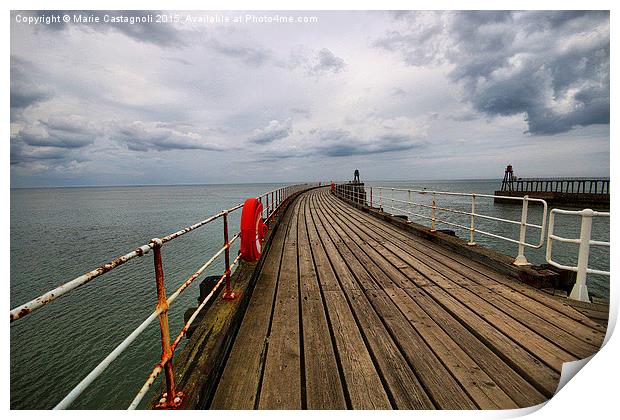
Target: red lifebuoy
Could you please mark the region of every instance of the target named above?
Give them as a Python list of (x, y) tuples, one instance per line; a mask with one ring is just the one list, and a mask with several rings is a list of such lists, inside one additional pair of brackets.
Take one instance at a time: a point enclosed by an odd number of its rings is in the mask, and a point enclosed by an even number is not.
[(244, 203), (241, 218), (241, 238), (240, 250), (242, 259), (248, 262), (253, 262), (261, 258), (262, 250), (263, 240), (267, 232), (267, 227), (262, 218), (263, 207), (261, 202), (256, 198), (249, 198)]
[(335, 183), (333, 182), (331, 182), (331, 190), (334, 191), (335, 191)]

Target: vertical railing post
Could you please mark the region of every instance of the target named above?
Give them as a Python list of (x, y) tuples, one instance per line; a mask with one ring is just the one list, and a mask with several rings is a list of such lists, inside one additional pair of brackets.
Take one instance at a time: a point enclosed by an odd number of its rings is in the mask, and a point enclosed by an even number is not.
[(586, 302), (590, 302), (586, 283), (589, 255), (590, 242), (592, 225), (592, 219), (594, 215), (594, 211), (590, 209), (585, 209), (581, 211), (581, 226), (579, 252), (578, 258), (576, 282), (569, 296), (570, 299)]
[(268, 221), (269, 219), (269, 213), (270, 215), (269, 206), (269, 193), (267, 193), (265, 194), (266, 200), (266, 216), (265, 220)]
[(524, 254), (525, 245), (526, 237), (527, 221), (528, 209), (528, 195), (523, 196), (523, 202), (521, 218), (519, 239), (518, 254), (513, 264), (519, 266), (531, 265), (527, 260)]
[(554, 229), (555, 211), (551, 210), (549, 217), (548, 226), (547, 238), (546, 255), (546, 261), (550, 261), (552, 258), (553, 240), (550, 236), (554, 235)]
[(370, 188), (370, 206), (372, 209), (373, 199), (373, 191), (371, 186)]
[(225, 277), (226, 281), (224, 294), (223, 295), (223, 299), (227, 300), (231, 300), (236, 297), (234, 293), (231, 288), (231, 279), (230, 256), (230, 248), (228, 226), (228, 211), (223, 212), (223, 223), (224, 243), (225, 249), (224, 253), (225, 261)]
[(410, 214), (407, 215), (409, 221), (411, 221), (412, 217), (411, 213), (413, 212), (413, 207), (412, 194), (411, 190), (408, 189), (408, 209)]
[(470, 235), (468, 245), (472, 246), (476, 245), (474, 238), (475, 226), (475, 201), (476, 195), (472, 194), (471, 212), (470, 219)]
[(434, 192), (432, 194), (432, 205), (431, 224), (431, 232), (435, 232), (436, 230), (436, 196)]
[(382, 192), (383, 188), (379, 187), (379, 202), (380, 206), (379, 207), (380, 211), (383, 211), (382, 198)]
[(271, 195), (271, 212), (273, 215), (275, 208), (274, 193), (272, 190)]
[(170, 335), (168, 317), (168, 305), (165, 287), (165, 283), (161, 252), (162, 240), (158, 238), (152, 240), (153, 244), (155, 276), (158, 302), (157, 303), (157, 309), (160, 311), (159, 318), (161, 337), (162, 355), (162, 360), (166, 360), (163, 366), (166, 382), (166, 404), (171, 405), (176, 403), (176, 398), (173, 369), (172, 364), (172, 352), (170, 342)]

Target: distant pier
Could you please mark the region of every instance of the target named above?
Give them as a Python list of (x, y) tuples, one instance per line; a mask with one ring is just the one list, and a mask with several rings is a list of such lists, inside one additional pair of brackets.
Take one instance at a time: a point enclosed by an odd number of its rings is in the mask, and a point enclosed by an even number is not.
[(495, 191), (495, 202), (513, 203), (515, 202), (501, 197), (522, 197), (526, 195), (532, 198), (538, 198), (546, 200), (549, 204), (562, 204), (580, 206), (609, 206), (609, 188), (610, 180), (606, 178), (519, 178), (514, 175), (512, 165), (507, 165), (502, 183), (501, 190)]

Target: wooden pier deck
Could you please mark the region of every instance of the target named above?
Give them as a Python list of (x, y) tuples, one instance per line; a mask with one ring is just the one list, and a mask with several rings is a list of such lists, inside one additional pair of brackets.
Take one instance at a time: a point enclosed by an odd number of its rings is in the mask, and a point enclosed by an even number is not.
[(468, 259), (348, 205), (322, 188), (303, 193), (289, 206), (273, 239), (209, 406), (214, 409), (434, 409), (501, 409), (531, 406), (548, 400), (556, 390), (563, 362), (588, 357), (599, 349), (604, 337), (604, 329), (569, 306), (506, 275)]

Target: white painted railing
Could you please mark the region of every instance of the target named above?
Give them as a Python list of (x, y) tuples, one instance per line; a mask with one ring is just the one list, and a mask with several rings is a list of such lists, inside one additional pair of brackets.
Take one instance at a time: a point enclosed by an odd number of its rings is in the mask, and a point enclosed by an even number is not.
[[(475, 246), (475, 233), (518, 244), (518, 253), (513, 263), (519, 266), (530, 265), (524, 254), (525, 247), (539, 249), (544, 245), (547, 213), (547, 202), (542, 199), (523, 197), (502, 197), (502, 199), (513, 200), (522, 202), (521, 220), (512, 220), (476, 213), (476, 204), (478, 199), (496, 199), (494, 195), (470, 193), (449, 192), (380, 187), (352, 188), (350, 184), (340, 184), (334, 190), (335, 194), (347, 200), (361, 204), (373, 206), (373, 201), (381, 210), (389, 209), (412, 216), (417, 217), (431, 221), (431, 232), (435, 232), (438, 223), (469, 231), (469, 238), (468, 245)], [(475, 225), (478, 218), (516, 225), (520, 226), (518, 239), (510, 238), (480, 229)], [(440, 196), (467, 197), (471, 198), (471, 211), (466, 211), (439, 206), (437, 201)], [(528, 223), (528, 206), (530, 202), (540, 203), (542, 207), (541, 224)], [(445, 212), (469, 217), (469, 226), (441, 219), (437, 216), (438, 212)], [(526, 241), (526, 231), (528, 227), (540, 230), (539, 242), (533, 244)], [(430, 216), (417, 213), (410, 210), (414, 207), (430, 209)], [(431, 204), (425, 204), (415, 200), (416, 195), (421, 196), (431, 197)], [(407, 193), (407, 200), (394, 198), (394, 192)]]
[[(573, 211), (557, 209), (552, 209), (550, 213), (546, 253), (546, 258), (547, 262), (555, 267), (576, 272), (577, 274), (576, 282), (569, 296), (572, 299), (588, 302), (590, 302), (586, 282), (587, 274), (597, 274), (609, 276), (611, 272), (589, 268), (588, 264), (590, 252), (590, 246), (597, 246), (610, 247), (610, 242), (598, 241), (591, 239), (593, 217), (610, 217), (610, 212), (598, 212), (590, 209), (586, 209), (579, 211)], [(562, 237), (554, 234), (555, 220), (555, 214), (580, 216), (581, 220), (580, 239)], [(561, 264), (553, 260), (553, 240), (560, 242), (578, 244), (579, 249), (577, 266), (570, 266)]]

